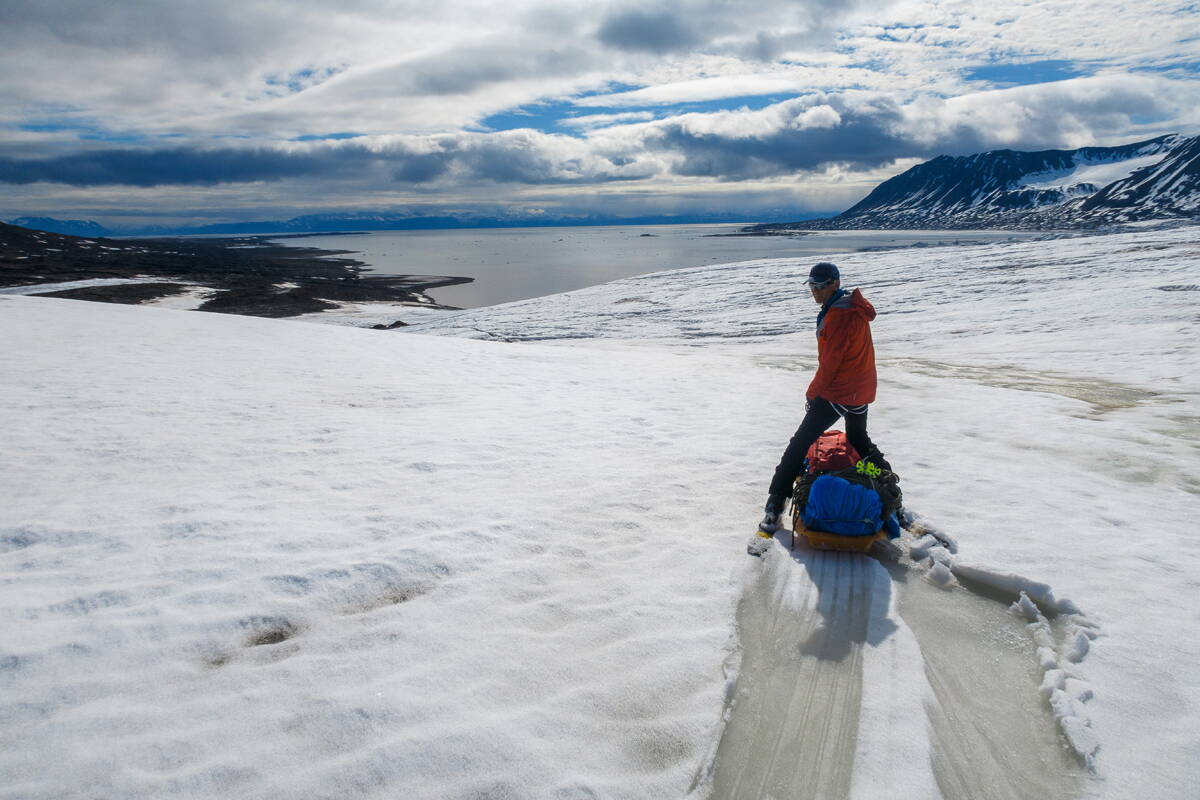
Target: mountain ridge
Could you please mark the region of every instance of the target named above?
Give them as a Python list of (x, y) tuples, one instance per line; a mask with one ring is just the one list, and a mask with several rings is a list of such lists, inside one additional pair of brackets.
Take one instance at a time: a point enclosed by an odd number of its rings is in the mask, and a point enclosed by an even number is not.
[(1088, 147), (1071, 150), (1022, 151), (1003, 149), (963, 156), (937, 156), (877, 185), (865, 198), (835, 217), (820, 220), (753, 226), (752, 231), (765, 233), (798, 230), (856, 229), (949, 229), (994, 228), (1035, 229), (1084, 228), (1157, 219), (1200, 219), (1200, 138), (1171, 134), (1114, 147)]
[(88, 237), (102, 237), (111, 235), (112, 231), (95, 221), (74, 219), (64, 220), (47, 217), (35, 217), (23, 216), (8, 221), (8, 224), (23, 228), (65, 235)]

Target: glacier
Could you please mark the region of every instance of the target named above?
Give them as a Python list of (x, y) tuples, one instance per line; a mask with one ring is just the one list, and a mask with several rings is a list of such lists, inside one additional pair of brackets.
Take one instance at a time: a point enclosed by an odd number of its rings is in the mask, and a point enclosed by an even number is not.
[[(799, 419), (815, 354), (806, 262), (782, 259), (667, 271), (550, 297), (461, 312), (397, 308), (411, 326), (385, 333), (307, 319), (273, 320), (11, 295), (0, 296), (0, 430), (8, 447), (0, 466), (0, 609), (6, 634), (0, 645), (0, 797), (498, 797), (613, 798), (765, 796), (779, 785), (807, 797), (1189, 797), (1200, 752), (1200, 619), (1192, 603), (1200, 571), (1193, 530), (1200, 512), (1197, 313), (1200, 228), (1188, 226), (1059, 240), (848, 254), (832, 260), (874, 302), (881, 389), (870, 430), (902, 477), (906, 501), (922, 518), (889, 559), (790, 551), (780, 539), (762, 562), (743, 555), (775, 461)], [(326, 321), (381, 312), (364, 303)]]

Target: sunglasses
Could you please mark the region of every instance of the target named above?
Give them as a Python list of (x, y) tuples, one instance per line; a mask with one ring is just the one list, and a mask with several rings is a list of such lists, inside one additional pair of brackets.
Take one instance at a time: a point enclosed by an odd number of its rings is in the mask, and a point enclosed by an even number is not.
[(809, 285), (812, 290), (820, 290), (824, 288), (832, 282), (832, 279), (818, 282), (808, 281)]

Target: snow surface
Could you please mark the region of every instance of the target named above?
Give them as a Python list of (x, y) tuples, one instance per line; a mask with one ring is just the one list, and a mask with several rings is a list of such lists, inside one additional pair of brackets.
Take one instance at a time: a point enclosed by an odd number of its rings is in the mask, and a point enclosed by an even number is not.
[(1060, 189), (1066, 191), (1071, 187), (1089, 183), (1098, 189), (1114, 182), (1125, 179), (1138, 170), (1158, 163), (1168, 156), (1167, 151), (1122, 160), (1095, 162), (1077, 158), (1075, 165), (1072, 169), (1026, 175), (1022, 182), (1023, 186), (1032, 189)]
[[(761, 703), (761, 686), (787, 692), (789, 662), (846, 713), (837, 746), (805, 728), (751, 765), (764, 777), (790, 754), (836, 796), (1022, 796), (1193, 797), (1200, 747), (1197, 520), (1199, 228), (1183, 228), (1053, 241), (848, 255), (834, 260), (875, 304), (881, 391), (870, 430), (898, 471), (920, 529), (892, 562), (774, 547), (761, 562), (743, 554), (774, 464), (799, 418), (814, 357), (811, 302), (800, 283), (809, 264), (783, 259), (680, 270), (493, 308), (422, 316), (394, 332), (31, 297), (0, 296), (0, 427), (9, 456), (0, 463), (0, 614), (6, 634), (0, 645), (0, 797), (702, 797), (736, 780), (726, 756), (771, 729), (830, 707), (801, 693), (792, 708)], [(768, 623), (784, 637), (765, 649), (749, 630)]]
[(195, 310), (218, 294), (228, 290), (199, 285), (188, 285), (186, 289), (181, 293), (143, 301), (140, 305), (181, 310)]
[(0, 295), (32, 295), (81, 288), (146, 283), (180, 283), (169, 279), (151, 278), (103, 278), (17, 286), (9, 287), (0, 287)]

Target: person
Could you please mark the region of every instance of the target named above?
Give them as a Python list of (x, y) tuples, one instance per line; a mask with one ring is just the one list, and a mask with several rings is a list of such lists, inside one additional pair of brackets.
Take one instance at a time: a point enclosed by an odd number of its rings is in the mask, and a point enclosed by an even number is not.
[(849, 293), (841, 288), (840, 273), (836, 264), (821, 261), (813, 267), (806, 282), (814, 300), (821, 308), (816, 321), (818, 368), (806, 392), (806, 413), (777, 466), (769, 488), (765, 512), (759, 531), (769, 536), (780, 528), (780, 518), (796, 477), (803, 472), (805, 459), (810, 446), (840, 417), (844, 419), (847, 439), (863, 459), (889, 471), (891, 467), (867, 434), (868, 407), (876, 398), (877, 379), (870, 324), (877, 312), (857, 288)]

